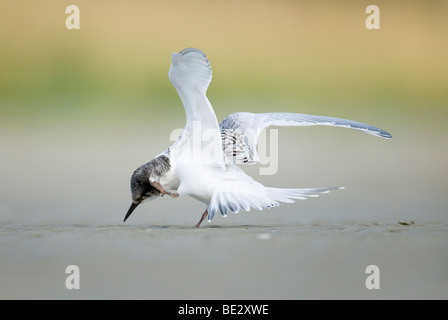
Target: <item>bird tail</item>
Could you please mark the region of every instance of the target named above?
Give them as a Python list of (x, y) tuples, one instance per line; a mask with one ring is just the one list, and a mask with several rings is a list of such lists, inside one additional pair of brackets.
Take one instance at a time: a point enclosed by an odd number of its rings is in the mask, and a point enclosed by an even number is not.
[(340, 189), (344, 189), (344, 187), (336, 187), (320, 188), (298, 189), (274, 188), (266, 187), (266, 191), (270, 194), (272, 200), (276, 202), (293, 203), (295, 199), (301, 200), (305, 200), (311, 197), (318, 197), (319, 194), (328, 193), (332, 190)]
[(220, 211), (223, 216), (227, 216), (228, 210), (237, 213), (240, 209), (248, 212), (252, 208), (259, 210), (266, 208), (272, 208), (280, 205), (280, 202), (287, 203), (293, 203), (295, 199), (304, 200), (310, 197), (317, 197), (321, 194), (330, 192), (330, 190), (343, 189), (343, 187), (317, 188), (303, 189), (297, 189), (275, 188), (266, 187), (260, 184), (252, 184), (248, 187), (244, 185), (242, 186), (234, 185), (233, 189), (223, 190), (220, 192), (214, 193), (207, 209), (208, 211), (208, 221), (210, 222), (217, 211)]

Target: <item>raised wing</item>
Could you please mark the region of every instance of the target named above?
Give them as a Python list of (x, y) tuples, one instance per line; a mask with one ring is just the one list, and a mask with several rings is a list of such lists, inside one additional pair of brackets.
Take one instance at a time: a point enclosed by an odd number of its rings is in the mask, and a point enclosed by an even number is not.
[(185, 161), (191, 161), (212, 164), (217, 164), (223, 166), (224, 160), (224, 156), (222, 151), (221, 136), (216, 115), (206, 95), (207, 90), (212, 78), (212, 73), (209, 61), (203, 52), (194, 48), (187, 48), (178, 53), (172, 53), (172, 63), (169, 70), (169, 79), (177, 91), (183, 103), (186, 115), (186, 125), (179, 139), (178, 147), (181, 144), (181, 149), (184, 155), (189, 155), (182, 158)]
[(306, 126), (319, 125), (343, 127), (362, 131), (366, 133), (385, 138), (393, 138), (390, 134), (383, 130), (364, 123), (338, 118), (294, 113), (261, 113), (257, 114), (241, 112), (242, 113), (234, 113), (225, 118), (220, 124), (221, 133), (224, 153), (228, 158), (233, 159), (235, 163), (244, 164), (252, 164), (259, 161), (258, 155), (256, 149), (259, 134), (264, 129), (270, 126)]
[(194, 48), (187, 48), (178, 53), (172, 53), (172, 63), (169, 70), (169, 79), (177, 91), (183, 103), (186, 114), (186, 128), (191, 131), (194, 121), (201, 121), (201, 130), (212, 129), (218, 129), (218, 122), (214, 111), (206, 96), (206, 92), (211, 81), (212, 77), (212, 73), (210, 64), (207, 58), (203, 52)]

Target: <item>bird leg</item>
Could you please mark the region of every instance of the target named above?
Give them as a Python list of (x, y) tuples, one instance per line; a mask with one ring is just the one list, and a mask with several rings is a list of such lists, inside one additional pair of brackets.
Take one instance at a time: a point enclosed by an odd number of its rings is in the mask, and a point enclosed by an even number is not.
[(203, 220), (207, 217), (208, 213), (208, 212), (206, 209), (205, 211), (202, 215), (200, 221), (194, 226), (197, 228), (199, 228)]
[(177, 193), (172, 193), (165, 190), (160, 184), (161, 183), (155, 182), (150, 182), (150, 185), (157, 189), (157, 190), (161, 192), (161, 196), (163, 197), (163, 195), (167, 194), (172, 197), (175, 198), (176, 198), (180, 195)]

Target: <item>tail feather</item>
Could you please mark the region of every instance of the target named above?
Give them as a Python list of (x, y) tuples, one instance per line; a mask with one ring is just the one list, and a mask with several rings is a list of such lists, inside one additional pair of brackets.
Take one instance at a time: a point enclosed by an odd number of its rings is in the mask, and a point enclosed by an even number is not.
[(228, 210), (236, 213), (240, 210), (249, 211), (251, 207), (261, 211), (264, 208), (270, 208), (281, 205), (279, 203), (292, 203), (296, 200), (304, 200), (310, 197), (318, 197), (319, 194), (328, 193), (332, 190), (343, 189), (343, 187), (315, 188), (303, 189), (272, 188), (259, 184), (257, 185), (252, 185), (254, 188), (241, 188), (235, 187), (235, 189), (223, 191), (219, 193), (215, 193), (212, 197), (208, 209), (208, 221), (212, 220), (216, 212), (220, 211), (223, 216), (227, 216)]
[(317, 197), (323, 193), (328, 193), (331, 191), (329, 190), (343, 189), (343, 187), (316, 188), (304, 189), (292, 189), (276, 188), (272, 188), (266, 187), (267, 192), (272, 195), (273, 198), (277, 201), (288, 203), (294, 202), (294, 199), (301, 200), (305, 200), (309, 197)]

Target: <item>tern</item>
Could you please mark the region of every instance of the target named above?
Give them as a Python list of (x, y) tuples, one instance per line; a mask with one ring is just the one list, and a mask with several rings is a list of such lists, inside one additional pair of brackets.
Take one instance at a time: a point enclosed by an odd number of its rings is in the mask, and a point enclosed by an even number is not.
[(304, 126), (321, 125), (351, 128), (376, 136), (389, 139), (391, 135), (385, 131), (363, 123), (338, 118), (294, 113), (258, 113), (239, 112), (230, 114), (219, 125), (213, 108), (206, 95), (212, 76), (211, 66), (206, 56), (201, 50), (194, 48), (187, 48), (171, 55), (171, 64), (168, 75), (170, 81), (181, 98), (186, 114), (186, 124), (177, 140), (167, 149), (150, 161), (136, 169), (132, 175), (130, 183), (132, 198), (132, 203), (126, 214), (123, 223), (128, 219), (137, 206), (146, 201), (155, 199), (165, 195), (175, 198), (187, 195), (203, 203), (206, 207), (195, 227), (199, 227), (205, 218), (210, 222), (218, 210), (225, 218), (229, 212), (248, 211), (252, 208), (260, 210), (277, 206), (281, 203), (292, 203), (296, 199), (304, 200), (342, 187), (300, 189), (278, 188), (267, 187), (247, 175), (238, 165), (245, 164), (253, 164), (259, 162), (257, 147), (258, 137), (261, 131), (271, 126)]

